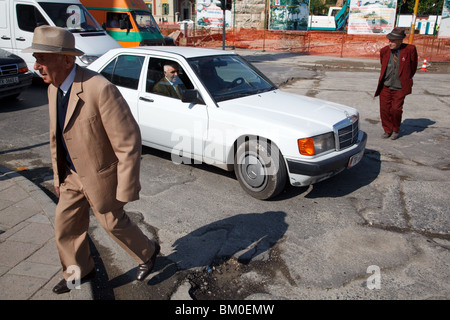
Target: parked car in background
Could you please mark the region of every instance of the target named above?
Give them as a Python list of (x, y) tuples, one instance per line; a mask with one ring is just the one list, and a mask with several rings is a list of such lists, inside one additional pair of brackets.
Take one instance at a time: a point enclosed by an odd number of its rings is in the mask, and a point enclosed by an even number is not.
[(22, 50), (31, 46), (33, 38), (34, 30), (37, 26), (46, 25), (63, 27), (67, 29), (74, 35), (76, 48), (84, 52), (84, 54), (76, 58), (77, 65), (86, 66), (98, 57), (110, 49), (121, 47), (120, 44), (108, 35), (89, 13), (85, 7), (77, 0), (0, 0), (0, 48), (4, 49), (17, 55), (24, 59), (28, 66), (35, 76), (39, 78), (39, 74), (33, 70), (35, 59), (30, 52), (23, 53)]
[(128, 103), (140, 127), (144, 145), (172, 153), (173, 163), (206, 163), (235, 173), (240, 184), (247, 193), (258, 199), (269, 199), (283, 191), (287, 182), (294, 186), (305, 186), (328, 178), (347, 168), (355, 166), (363, 157), (367, 136), (359, 127), (359, 112), (353, 108), (322, 100), (284, 92), (278, 89), (267, 77), (237, 54), (229, 51), (199, 48), (158, 46), (112, 49), (87, 67), (99, 72), (117, 86)]
[(83, 4), (97, 21), (101, 24), (108, 34), (124, 47), (129, 47), (151, 45), (165, 45), (165, 39), (160, 30), (155, 20), (147, 6), (143, 0), (135, 0), (131, 1), (125, 0), (117, 0), (113, 2), (101, 0), (80, 0)]
[(0, 99), (8, 97), (9, 98), (16, 98), (21, 92), (25, 90), (31, 85), (33, 76), (32, 72), (29, 71), (27, 65), (24, 60), (20, 57), (0, 48)]

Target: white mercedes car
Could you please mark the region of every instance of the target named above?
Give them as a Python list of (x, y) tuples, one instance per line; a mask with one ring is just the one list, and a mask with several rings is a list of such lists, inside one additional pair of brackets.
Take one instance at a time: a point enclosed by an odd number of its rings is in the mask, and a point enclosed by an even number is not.
[(229, 51), (187, 47), (151, 47), (122, 48), (110, 50), (88, 67), (100, 73), (117, 86), (128, 103), (140, 127), (144, 145), (171, 153), (175, 163), (206, 163), (234, 173), (245, 192), (258, 199), (268, 199), (276, 196), (285, 188), (287, 181), (294, 186), (305, 186), (323, 180), (357, 164), (363, 156), (367, 138), (367, 134), (359, 129), (359, 115), (357, 110), (347, 106), (281, 91), (263, 74), (239, 55)]

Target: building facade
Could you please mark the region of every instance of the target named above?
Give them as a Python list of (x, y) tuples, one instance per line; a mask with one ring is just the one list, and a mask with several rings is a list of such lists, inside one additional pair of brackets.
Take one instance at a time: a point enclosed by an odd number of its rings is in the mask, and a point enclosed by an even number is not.
[(192, 20), (195, 0), (148, 0), (144, 1), (151, 11), (157, 23), (175, 23), (179, 21), (186, 20)]

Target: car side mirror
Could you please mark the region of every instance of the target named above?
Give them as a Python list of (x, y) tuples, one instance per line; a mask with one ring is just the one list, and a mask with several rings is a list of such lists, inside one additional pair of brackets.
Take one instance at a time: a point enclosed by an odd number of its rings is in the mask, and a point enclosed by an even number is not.
[(182, 98), (182, 102), (184, 102), (196, 104), (205, 104), (205, 103), (197, 89), (187, 89), (183, 91)]

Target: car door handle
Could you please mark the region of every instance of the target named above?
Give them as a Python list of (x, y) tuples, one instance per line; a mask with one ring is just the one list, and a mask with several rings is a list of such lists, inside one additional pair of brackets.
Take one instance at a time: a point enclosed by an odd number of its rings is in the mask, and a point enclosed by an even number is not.
[(16, 38), (16, 40), (21, 41), (26, 41), (26, 39), (22, 37), (18, 37), (20, 38)]
[(154, 100), (149, 98), (143, 97), (139, 97), (139, 100), (142, 100), (148, 102), (154, 102)]
[(7, 36), (2, 36), (1, 39), (6, 40), (10, 40), (11, 38)]

